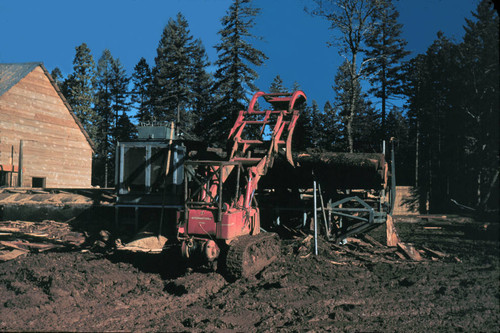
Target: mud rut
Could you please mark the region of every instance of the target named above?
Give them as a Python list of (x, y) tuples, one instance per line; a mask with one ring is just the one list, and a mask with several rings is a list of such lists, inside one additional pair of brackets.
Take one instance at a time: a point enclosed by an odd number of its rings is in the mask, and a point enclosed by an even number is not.
[[(448, 257), (420, 262), (399, 259), (389, 252), (371, 250), (365, 254), (357, 244), (348, 245), (352, 252), (347, 252), (326, 242), (320, 242), (320, 256), (310, 255), (310, 248), (299, 239), (283, 240), (280, 259), (255, 277), (230, 283), (217, 273), (194, 272), (175, 278), (162, 278), (161, 274), (142, 270), (130, 263), (97, 253), (77, 251), (33, 254), (0, 264), (0, 330), (43, 331), (206, 331), (229, 329), (239, 331), (404, 331), (432, 332), (439, 331), (470, 331), (497, 332), (500, 322), (499, 244), (497, 231), (483, 230), (480, 223), (469, 221), (451, 221), (432, 229), (425, 229), (426, 221), (400, 218), (396, 224), (401, 237), (406, 241), (444, 252)], [(382, 226), (369, 234), (381, 241), (385, 231)]]

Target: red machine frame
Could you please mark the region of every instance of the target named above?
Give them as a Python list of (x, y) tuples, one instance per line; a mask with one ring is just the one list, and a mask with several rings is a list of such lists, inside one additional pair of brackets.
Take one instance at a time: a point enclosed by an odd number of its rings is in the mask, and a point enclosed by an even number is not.
[[(189, 161), (185, 163), (185, 204), (184, 219), (179, 229), (180, 238), (183, 239), (183, 255), (188, 258), (195, 249), (204, 254), (205, 259), (214, 260), (218, 255), (219, 249), (216, 243), (221, 240), (228, 243), (233, 239), (243, 235), (257, 235), (260, 231), (260, 216), (254, 195), (260, 179), (273, 164), (275, 156), (284, 148), (288, 161), (293, 165), (291, 144), (293, 134), (299, 115), (296, 105), (307, 100), (305, 95), (301, 90), (293, 93), (271, 93), (257, 92), (250, 101), (248, 109), (240, 111), (237, 119), (229, 134), (228, 139), (233, 142), (228, 161)], [(272, 106), (270, 110), (258, 110), (258, 98), (262, 98)]]

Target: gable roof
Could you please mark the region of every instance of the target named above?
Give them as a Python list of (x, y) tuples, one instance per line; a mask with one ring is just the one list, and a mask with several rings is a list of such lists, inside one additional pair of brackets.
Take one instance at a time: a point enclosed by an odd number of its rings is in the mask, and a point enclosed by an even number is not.
[(43, 63), (37, 62), (32, 62), (30, 63), (12, 63), (0, 64), (0, 97), (9, 90), (38, 66)]
[(56, 91), (85, 137), (91, 147), (91, 149), (95, 151), (94, 144), (78, 118), (75, 114), (55, 81), (45, 67), (42, 62), (31, 62), (29, 63), (0, 63), (0, 97), (18, 83), (22, 79), (32, 72), (36, 67), (40, 66)]

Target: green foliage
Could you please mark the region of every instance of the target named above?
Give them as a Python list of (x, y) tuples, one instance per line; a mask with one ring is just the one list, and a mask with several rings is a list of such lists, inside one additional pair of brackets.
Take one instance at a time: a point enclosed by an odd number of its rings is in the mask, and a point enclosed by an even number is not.
[(361, 94), (357, 102), (358, 106), (356, 108), (359, 112), (353, 123), (354, 151), (359, 152), (373, 153), (381, 151), (380, 146), (382, 139), (380, 134), (381, 132), (380, 118), (372, 104), (367, 98), (367, 94)]
[(178, 13), (175, 20), (170, 18), (163, 32), (157, 50), (153, 72), (154, 102), (154, 112), (157, 119), (160, 120), (170, 121), (177, 120), (178, 126), (186, 126), (186, 109), (190, 102), (191, 97), (189, 87), (190, 79), (190, 61), (191, 43), (192, 37), (189, 30), (187, 21), (181, 13)]
[(362, 91), (361, 86), (358, 80), (352, 80), (351, 65), (347, 60), (340, 67), (335, 77), (333, 89), (336, 92), (334, 104), (335, 112), (340, 118), (340, 124), (337, 128), (342, 134), (342, 144), (337, 144), (338, 148), (343, 148), (348, 151), (353, 152), (372, 152), (377, 150), (380, 139), (378, 133), (380, 129), (378, 118), (372, 106), (366, 99), (366, 95)]
[(191, 60), (192, 66), (192, 76), (190, 84), (192, 97), (191, 101), (192, 115), (192, 122), (194, 125), (193, 133), (199, 138), (203, 138), (206, 128), (210, 123), (205, 122), (206, 115), (208, 115), (214, 103), (212, 94), (213, 78), (206, 70), (210, 63), (204, 47), (200, 39), (196, 39), (192, 46)]
[(269, 91), (271, 93), (282, 93), (287, 92), (287, 89), (284, 87), (283, 82), (280, 76), (281, 75), (276, 75), (273, 80), (270, 86)]
[(311, 13), (324, 18), (331, 24), (330, 29), (340, 32), (332, 44), (338, 48), (340, 54), (346, 59), (339, 70), (342, 74), (342, 78), (345, 82), (341, 84), (336, 83), (336, 86), (345, 90), (339, 94), (343, 95), (339, 100), (343, 106), (345, 122), (345, 129), (349, 152), (355, 152), (354, 141), (355, 141), (353, 124), (357, 114), (363, 112), (356, 108), (362, 106), (360, 103), (360, 80), (365, 77), (366, 73), (365, 67), (366, 61), (361, 61), (362, 56), (366, 51), (366, 44), (368, 39), (374, 28), (374, 24), (371, 19), (377, 8), (378, 1), (370, 0), (331, 0), (327, 1), (319, 0), (313, 0), (318, 7)]
[(61, 88), (64, 80), (63, 79), (63, 75), (61, 71), (58, 67), (56, 67), (50, 72), (51, 76), (58, 86)]
[(76, 54), (73, 63), (73, 73), (68, 76), (63, 85), (64, 87), (63, 92), (74, 112), (93, 141), (97, 139), (97, 129), (95, 125), (96, 117), (93, 107), (95, 99), (94, 91), (95, 79), (95, 64), (89, 48), (86, 43), (83, 43), (76, 47)]
[[(475, 93), (467, 95), (459, 93), (460, 104), (465, 112), (465, 120), (467, 124), (466, 147), (466, 153), (471, 162), (471, 173), (475, 174), (477, 194), (475, 204), (480, 210), (485, 210), (489, 205), (498, 207), (499, 140), (499, 79), (500, 75), (499, 68), (499, 19), (498, 14), (489, 1), (481, 1), (473, 14), (474, 20), (466, 19), (464, 42), (460, 46), (461, 75), (460, 83), (465, 91)], [(475, 161), (481, 161), (481, 163), (472, 163)]]
[(325, 136), (324, 149), (331, 151), (345, 151), (346, 149), (345, 144), (342, 143), (347, 141), (342, 134), (342, 120), (337, 108), (334, 108), (328, 100), (324, 106), (323, 110), (324, 116), (324, 130)]
[(98, 126), (98, 136), (96, 140), (96, 154), (97, 158), (107, 159), (112, 150), (112, 127), (113, 121), (112, 98), (112, 68), (113, 58), (109, 50), (105, 49), (98, 61), (96, 77), (96, 102), (94, 108), (98, 121), (96, 125)]
[(118, 141), (126, 141), (133, 137), (135, 133), (135, 129), (131, 123), (126, 113), (129, 109), (128, 94), (128, 87), (129, 79), (119, 59), (113, 58), (109, 50), (105, 49), (98, 62), (96, 80), (96, 100), (94, 108), (96, 119), (96, 125), (98, 133), (96, 141), (96, 149), (94, 159), (94, 182), (102, 185), (108, 187), (113, 178), (114, 170), (114, 161), (115, 147)]
[(367, 48), (365, 55), (366, 70), (369, 81), (372, 86), (368, 92), (381, 100), (381, 129), (383, 138), (388, 139), (387, 135), (394, 135), (386, 129), (386, 108), (392, 98), (402, 94), (402, 81), (401, 62), (403, 58), (407, 56), (409, 52), (405, 50), (406, 41), (401, 38), (402, 29), (402, 25), (397, 22), (399, 15), (391, 0), (378, 0), (372, 16), (373, 29), (370, 29), (366, 40)]
[(200, 123), (212, 103), (211, 88), (211, 78), (206, 69), (209, 65), (208, 58), (201, 40), (194, 40), (190, 33), (188, 23), (182, 14), (178, 13), (176, 19), (170, 19), (164, 30), (157, 49), (157, 56), (155, 60), (155, 66), (152, 71), (153, 81), (150, 98), (156, 120), (165, 121), (175, 121), (185, 135), (191, 135), (195, 132), (199, 134), (204, 131)]
[(218, 33), (221, 37), (221, 42), (215, 46), (218, 53), (218, 59), (215, 64), (217, 69), (214, 75), (214, 90), (217, 100), (216, 104), (207, 118), (213, 121), (211, 128), (207, 128), (207, 135), (212, 141), (225, 142), (228, 130), (232, 125), (239, 111), (244, 108), (248, 101), (248, 94), (258, 90), (253, 83), (258, 76), (256, 71), (251, 67), (262, 65), (267, 58), (263, 52), (253, 47), (247, 40), (255, 37), (249, 31), (254, 25), (254, 18), (261, 10), (250, 6), (250, 0), (234, 0), (226, 14), (221, 20), (222, 28)]
[(152, 121), (154, 117), (153, 113), (152, 96), (152, 75), (151, 70), (145, 58), (143, 56), (134, 68), (134, 73), (132, 74), (131, 81), (133, 86), (132, 90), (131, 101), (137, 111), (135, 117), (140, 122), (147, 122)]
[(307, 108), (308, 110), (310, 122), (308, 132), (307, 130), (308, 136), (307, 141), (310, 147), (319, 148), (324, 148), (327, 134), (324, 129), (325, 128), (324, 123), (325, 118), (324, 115), (319, 108), (317, 102), (313, 99), (311, 106)]
[(300, 115), (296, 127), (293, 138), (294, 146), (295, 150), (303, 151), (309, 149), (314, 148), (318, 148), (319, 137), (317, 135), (321, 128), (316, 128), (314, 127), (322, 124), (318, 124), (319, 120), (319, 109), (316, 101), (313, 100), (311, 106), (305, 104), (300, 110)]
[(466, 20), (464, 41), (459, 44), (454, 44), (441, 33), (425, 54), (416, 56), (406, 65), (408, 103), (410, 124), (410, 136), (415, 138), (414, 148), (415, 153), (416, 177), (420, 197), (429, 199), (431, 211), (440, 212), (450, 209), (451, 199), (484, 212), (492, 209), (498, 209), (498, 116), (499, 110), (498, 15), (487, 1), (482, 1), (473, 15), (475, 20)]

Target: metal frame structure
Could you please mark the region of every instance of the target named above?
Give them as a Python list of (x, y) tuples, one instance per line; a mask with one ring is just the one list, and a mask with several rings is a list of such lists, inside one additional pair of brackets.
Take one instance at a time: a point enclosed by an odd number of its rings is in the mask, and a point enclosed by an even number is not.
[[(116, 147), (115, 182), (117, 190), (117, 196), (115, 206), (115, 224), (118, 228), (120, 221), (120, 211), (127, 209), (133, 209), (134, 230), (138, 230), (141, 211), (155, 210), (160, 212), (162, 222), (165, 209), (179, 211), (183, 209), (182, 200), (182, 192), (183, 188), (185, 148), (181, 141), (173, 140), (173, 126), (155, 124), (154, 126), (140, 126), (140, 138), (133, 142), (119, 142)], [(144, 154), (139, 161), (132, 156), (127, 158), (127, 152), (132, 149), (138, 149), (140, 154)], [(136, 164), (130, 167), (128, 163)], [(138, 187), (133, 189), (132, 184)], [(156, 167), (156, 171), (152, 170)]]
[[(221, 222), (222, 218), (224, 182), (225, 182), (224, 172), (228, 166), (235, 167), (237, 171), (235, 189), (233, 198), (238, 198), (240, 195), (240, 180), (243, 169), (242, 163), (233, 161), (185, 161), (184, 198), (185, 220), (188, 219), (188, 213), (190, 209), (217, 209), (217, 217), (216, 222)], [(198, 185), (195, 189), (190, 189), (188, 185), (194, 183)], [(213, 186), (217, 186), (217, 193), (212, 193), (210, 190)], [(202, 168), (206, 171), (202, 175), (197, 172)], [(201, 199), (197, 198), (201, 195)]]
[[(256, 93), (250, 102), (247, 110), (241, 110), (229, 134), (228, 138), (232, 145), (228, 161), (187, 161), (185, 165), (185, 214), (179, 230), (184, 257), (188, 258), (207, 248), (217, 248), (216, 239), (221, 246), (223, 242), (230, 241), (240, 236), (260, 234), (260, 215), (254, 195), (260, 178), (266, 174), (280, 150), (284, 148), (288, 161), (293, 165), (291, 149), (291, 141), (299, 114), (298, 103), (307, 100), (302, 90), (291, 93), (267, 94), (263, 92)], [(259, 110), (256, 102), (261, 98), (271, 105), (271, 109)], [(228, 181), (233, 182), (234, 192), (225, 196)], [(202, 254), (207, 261), (213, 261), (217, 257), (210, 249), (210, 255)]]

